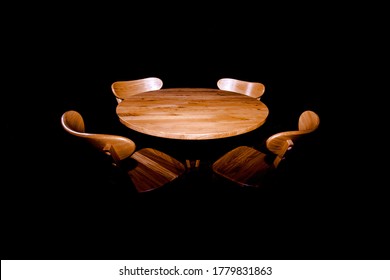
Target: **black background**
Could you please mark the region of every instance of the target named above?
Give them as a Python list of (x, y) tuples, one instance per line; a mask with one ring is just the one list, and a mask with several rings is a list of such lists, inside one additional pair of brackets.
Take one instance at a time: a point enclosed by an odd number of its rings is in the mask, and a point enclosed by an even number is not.
[[(158, 7), (151, 5), (133, 6), (53, 7), (51, 12), (23, 18), (19, 32), (9, 32), (6, 55), (11, 62), (7, 72), (7, 94), (6, 127), (9, 131), (4, 147), (8, 159), (3, 187), (3, 240), (2, 259), (193, 259), (364, 259), (379, 258), (385, 234), (383, 219), (384, 206), (381, 202), (382, 187), (376, 186), (369, 190), (344, 180), (345, 168), (341, 155), (332, 150), (326, 127), (330, 124), (326, 104), (331, 89), (337, 92), (344, 61), (335, 58), (335, 54), (344, 52), (343, 35), (329, 23), (338, 19), (335, 13), (331, 18), (314, 9), (308, 14), (296, 6), (271, 11), (261, 7), (239, 6), (212, 9), (193, 4), (177, 7)], [(296, 127), (299, 114), (306, 109), (319, 113), (321, 122), (309, 150), (305, 151), (284, 187), (275, 192), (229, 193), (210, 190), (199, 181), (199, 191), (137, 199), (124, 197), (126, 190), (115, 190), (92, 159), (94, 154), (65, 133), (60, 124), (61, 114), (67, 110), (78, 110), (84, 117), (89, 131), (125, 134), (129, 133), (119, 122), (115, 113), (116, 102), (109, 87), (114, 81), (135, 79), (153, 76), (161, 78), (165, 87), (215, 87), (218, 78), (229, 77), (265, 83), (266, 90), (262, 100), (271, 109), (267, 123), (289, 127)]]

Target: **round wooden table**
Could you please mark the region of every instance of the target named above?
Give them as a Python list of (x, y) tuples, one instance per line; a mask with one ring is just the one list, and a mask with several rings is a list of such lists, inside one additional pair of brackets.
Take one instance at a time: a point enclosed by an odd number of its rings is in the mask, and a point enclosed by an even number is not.
[[(264, 124), (269, 112), (267, 106), (262, 102), (257, 99), (241, 94), (217, 89), (197, 88), (172, 88), (146, 92), (131, 96), (120, 102), (117, 106), (116, 112), (121, 122), (126, 126), (138, 132), (158, 137), (183, 140), (204, 140), (217, 139), (240, 135), (254, 130)], [(199, 167), (200, 162), (199, 158), (194, 161), (186, 159), (186, 164), (188, 168), (192, 168), (193, 163), (196, 168)]]
[(242, 94), (216, 89), (198, 88), (169, 88), (137, 94), (129, 97), (117, 105), (116, 112), (121, 122), (126, 126), (136, 131), (146, 134), (159, 137), (175, 139), (192, 140), (215, 139), (239, 135), (254, 130), (264, 124), (269, 112), (267, 106), (259, 100)]

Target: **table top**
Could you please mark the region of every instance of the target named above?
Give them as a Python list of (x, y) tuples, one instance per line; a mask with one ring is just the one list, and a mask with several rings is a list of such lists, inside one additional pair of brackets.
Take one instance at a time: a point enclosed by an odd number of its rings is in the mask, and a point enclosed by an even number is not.
[(146, 92), (128, 97), (117, 105), (116, 112), (121, 123), (134, 130), (149, 135), (166, 138), (195, 140), (223, 138), (242, 134), (253, 130), (264, 124), (268, 115), (269, 111), (266, 105), (258, 99), (241, 94), (217, 89), (199, 88), (169, 88)]

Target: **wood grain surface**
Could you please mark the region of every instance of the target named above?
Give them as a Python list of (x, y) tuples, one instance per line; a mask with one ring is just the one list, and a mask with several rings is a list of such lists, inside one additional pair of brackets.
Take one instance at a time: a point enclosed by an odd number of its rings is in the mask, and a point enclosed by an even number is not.
[(128, 127), (136, 131), (150, 135), (166, 138), (179, 139), (189, 139), (193, 140), (202, 139), (215, 139), (238, 135), (251, 131), (263, 125), (267, 118), (269, 112), (267, 106), (262, 102), (251, 97), (238, 93), (215, 89), (197, 88), (171, 88), (152, 91), (130, 96), (117, 105), (116, 112), (121, 122)]

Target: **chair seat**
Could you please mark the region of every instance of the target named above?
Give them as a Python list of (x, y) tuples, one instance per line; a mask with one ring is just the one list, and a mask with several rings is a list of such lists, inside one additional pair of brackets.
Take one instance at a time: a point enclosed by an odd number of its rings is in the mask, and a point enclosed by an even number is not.
[(272, 159), (270, 159), (268, 155), (251, 147), (245, 146), (240, 146), (230, 151), (216, 161), (212, 166), (213, 171), (217, 174), (242, 186), (259, 186), (262, 178), (275, 168), (272, 163)]
[[(174, 180), (184, 173), (186, 169), (184, 165), (174, 158), (160, 151), (150, 148), (143, 148), (132, 154), (131, 158), (134, 162), (127, 162), (126, 167), (126, 172), (130, 177), (137, 191), (142, 192), (150, 191), (158, 188)], [(124, 166), (122, 163), (122, 169)]]

